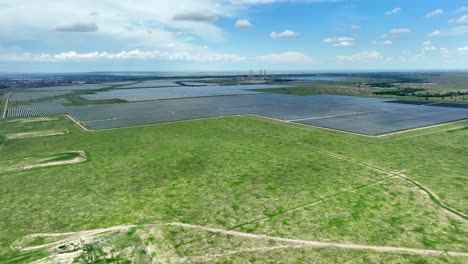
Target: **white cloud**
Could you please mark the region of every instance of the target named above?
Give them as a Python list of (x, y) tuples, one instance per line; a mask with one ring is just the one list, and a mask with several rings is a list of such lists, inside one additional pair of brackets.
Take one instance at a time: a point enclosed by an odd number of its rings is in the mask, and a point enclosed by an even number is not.
[(387, 12), (385, 12), (385, 15), (391, 15), (396, 14), (400, 12), (401, 12), (401, 8), (395, 8)]
[(378, 51), (374, 50), (370, 50), (366, 51), (362, 51), (353, 55), (345, 56), (336, 56), (336, 60), (346, 62), (364, 61), (367, 60), (378, 60), (383, 59), (383, 57)]
[(466, 46), (464, 47), (459, 48), (456, 50), (463, 53), (468, 52), (468, 46)]
[(55, 30), (57, 31), (66, 32), (94, 32), (98, 31), (98, 27), (96, 23), (76, 23), (70, 25), (57, 27)]
[(393, 45), (393, 41), (388, 40), (382, 41), (372, 40), (371, 43), (373, 45), (385, 45), (390, 46), (388, 45)]
[(332, 38), (327, 38), (323, 40), (323, 42), (331, 44), (332, 46), (339, 47), (343, 47), (354, 46), (355, 44), (356, 39), (353, 37), (330, 37)]
[(407, 28), (396, 28), (398, 29), (393, 29), (389, 31), (390, 32), (381, 36), (383, 38), (398, 38), (410, 33), (411, 33), (411, 30)]
[[(440, 30), (437, 35), (438, 36), (458, 36), (468, 34), (468, 26), (466, 25), (461, 25), (463, 26), (458, 26), (450, 28), (440, 32)], [(431, 32), (430, 36), (432, 34)]]
[(439, 16), (445, 13), (444, 12), (442, 9), (437, 9), (433, 11), (425, 15), (427, 16), (424, 17), (429, 18), (431, 18), (437, 16)]
[(441, 35), (441, 31), (437, 30), (434, 31), (428, 34), (428, 36), (433, 37), (440, 36)]
[(461, 7), (455, 12), (460, 13), (468, 12), (468, 6), (464, 6), (462, 7)]
[(351, 28), (353, 30), (357, 30), (361, 29), (361, 26), (359, 25), (352, 25)]
[[(287, 2), (280, 0), (188, 0), (165, 1), (161, 0), (113, 1), (106, 0), (94, 1), (78, 1), (48, 0), (46, 7), (42, 1), (31, 0), (9, 1), (5, 3), (1, 4), (0, 29), (0, 36), (1, 42), (13, 42), (26, 38), (40, 42), (45, 53), (53, 54), (64, 50), (87, 51), (92, 50), (97, 46), (107, 46), (113, 50), (154, 50), (169, 43), (188, 46), (187, 42), (196, 39), (208, 42), (224, 41), (226, 32), (214, 22), (217, 18), (227, 18), (237, 17), (245, 12), (254, 5), (270, 4), (276, 2)], [(77, 41), (75, 34), (64, 37), (65, 31), (97, 31), (91, 34), (86, 34), (85, 39)], [(28, 51), (32, 48), (24, 45), (13, 50)], [(191, 43), (191, 47), (195, 46), (201, 48), (201, 44)], [(0, 54), (7, 54), (6, 49), (1, 48)], [(322, 2), (326, 1), (311, 1), (306, 0), (302, 2)]]
[(434, 46), (425, 46), (423, 49), (423, 51), (435, 51), (438, 49)]
[(432, 46), (432, 44), (433, 46), (432, 41), (428, 40), (429, 41), (424, 41), (422, 44), (422, 46), (427, 47), (428, 46)]
[(136, 49), (137, 50), (123, 51), (118, 53), (106, 52), (100, 52), (80, 53), (73, 51), (55, 54), (33, 54), (29, 53), (6, 55), (0, 56), (0, 61), (64, 61), (103, 60), (147, 60), (170, 61), (180, 61), (203, 62), (235, 61), (241, 61), (246, 59), (238, 55), (228, 54), (214, 53), (207, 50), (199, 50), (198, 52), (188, 51), (175, 51), (161, 50), (143, 51)]
[(183, 12), (185, 13), (180, 13), (173, 16), (173, 20), (178, 21), (201, 22), (213, 22), (217, 20), (218, 18), (216, 15), (204, 12)]
[(450, 53), (449, 49), (445, 48), (440, 48), (439, 51), (440, 51), (440, 55), (444, 58), (448, 58), (450, 57), (449, 54)]
[(243, 19), (241, 20), (237, 20), (235, 24), (235, 28), (236, 27), (240, 29), (247, 29), (252, 27), (253, 26), (249, 20)]
[(468, 15), (464, 15), (456, 19), (453, 19), (449, 20), (449, 23), (463, 24), (467, 24), (468, 22)]
[(270, 36), (272, 39), (285, 38), (292, 38), (301, 36), (301, 34), (297, 32), (287, 29), (284, 31), (279, 33), (275, 32), (271, 32), (270, 35)]
[(256, 59), (261, 62), (271, 63), (286, 64), (307, 64), (312, 62), (312, 59), (308, 56), (302, 53), (298, 52), (283, 52), (285, 53), (268, 54), (270, 55), (258, 56)]

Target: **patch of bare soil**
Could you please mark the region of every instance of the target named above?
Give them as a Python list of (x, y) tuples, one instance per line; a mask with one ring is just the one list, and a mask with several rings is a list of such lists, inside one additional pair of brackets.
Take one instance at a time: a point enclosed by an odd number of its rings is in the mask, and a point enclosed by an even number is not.
[(10, 167), (0, 170), (0, 172), (8, 172), (26, 170), (36, 168), (64, 165), (74, 164), (83, 162), (87, 160), (85, 152), (81, 150), (77, 151), (72, 151), (79, 154), (80, 155), (72, 159), (67, 160), (53, 161), (40, 163), (28, 164), (23, 164), (19, 166), (14, 166)]
[(40, 122), (55, 121), (59, 120), (58, 118), (44, 117), (40, 117), (38, 118), (30, 118), (18, 119), (7, 121), (7, 123), (27, 123)]
[(38, 137), (53, 136), (59, 135), (63, 135), (69, 133), (69, 131), (67, 130), (51, 130), (49, 131), (41, 131), (31, 132), (17, 133), (7, 134), (4, 136), (8, 139), (21, 139)]

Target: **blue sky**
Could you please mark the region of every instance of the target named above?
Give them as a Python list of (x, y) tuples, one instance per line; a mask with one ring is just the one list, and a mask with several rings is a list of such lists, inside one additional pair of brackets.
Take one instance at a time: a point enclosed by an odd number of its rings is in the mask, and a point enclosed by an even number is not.
[(182, 0), (172, 1), (164, 0), (118, 1), (104, 0), (68, 1), (50, 0), (46, 2), (27, 0), (8, 1), (0, 0), (0, 72), (66, 72), (111, 71), (242, 71), (253, 69), (317, 71), (328, 70), (384, 70), (407, 69), (468, 69), (468, 1), (454, 0), (328, 0)]

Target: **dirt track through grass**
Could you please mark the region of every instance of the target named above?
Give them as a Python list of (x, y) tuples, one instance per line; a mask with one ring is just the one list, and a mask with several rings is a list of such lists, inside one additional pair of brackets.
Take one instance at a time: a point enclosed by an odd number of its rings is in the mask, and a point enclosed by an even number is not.
[[(384, 252), (421, 255), (446, 255), (456, 257), (468, 257), (468, 252), (449, 252), (438, 250), (419, 249), (415, 248), (399, 247), (374, 246), (370, 245), (333, 243), (316, 241), (304, 240), (278, 237), (249, 233), (223, 229), (212, 227), (203, 226), (174, 222), (169, 223), (164, 223), (148, 225), (142, 225), (146, 227), (161, 226), (172, 226), (181, 227), (189, 229), (195, 229), (210, 232), (239, 237), (279, 242), (301, 246), (316, 248), (335, 248), (349, 250), (367, 250), (379, 252)], [(93, 237), (97, 235), (109, 232), (120, 232), (128, 230), (137, 225), (123, 225), (105, 228), (75, 232), (59, 233), (47, 233), (33, 234), (26, 236), (12, 244), (11, 247), (14, 250), (29, 251), (55, 247), (65, 243), (70, 243), (80, 241), (93, 241)], [(69, 236), (65, 239), (50, 243), (36, 246), (27, 247), (23, 247), (22, 244), (25, 240), (37, 237), (46, 237)], [(209, 255), (205, 257), (214, 257)]]
[(429, 189), (417, 181), (410, 178), (406, 175), (388, 170), (380, 167), (357, 160), (338, 154), (325, 150), (315, 147), (311, 145), (302, 143), (295, 141), (290, 141), (257, 131), (245, 129), (231, 124), (222, 118), (218, 118), (222, 123), (230, 127), (242, 132), (259, 134), (259, 133), (266, 137), (289, 144), (291, 144), (305, 148), (313, 150), (318, 152), (335, 158), (353, 163), (373, 170), (379, 172), (384, 173), (390, 176), (398, 177), (405, 180), (409, 182), (415, 186), (428, 195), (429, 198), (438, 206), (445, 211), (462, 219), (466, 221), (468, 220), (468, 216), (465, 214), (443, 203), (438, 196)]
[(11, 90), (10, 92), (9, 92), (3, 96), (5, 98), (5, 102), (4, 107), (2, 114), (2, 118), (5, 119), (7, 115), (8, 106), (10, 97), (13, 93)]

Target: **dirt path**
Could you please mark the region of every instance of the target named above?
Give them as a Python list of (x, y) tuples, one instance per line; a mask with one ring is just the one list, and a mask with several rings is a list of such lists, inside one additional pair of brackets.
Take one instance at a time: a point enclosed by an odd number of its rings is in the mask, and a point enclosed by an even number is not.
[(79, 127), (85, 131), (92, 131), (94, 130), (90, 130), (88, 129), (75, 119), (75, 118), (68, 114), (66, 114), (67, 117)]
[(370, 250), (378, 252), (383, 252), (404, 253), (422, 255), (446, 255), (453, 256), (468, 257), (468, 252), (449, 252), (437, 250), (417, 249), (413, 248), (397, 247), (375, 246), (368, 245), (350, 244), (333, 243), (314, 241), (294, 239), (253, 234), (230, 230), (188, 224), (180, 223), (168, 223), (167, 225), (177, 226), (194, 229), (202, 230), (215, 233), (219, 233), (229, 235), (240, 237), (275, 241), (304, 245), (304, 246), (320, 248), (327, 247), (355, 250)]
[[(398, 177), (405, 180), (409, 182), (425, 193), (435, 204), (448, 213), (464, 220), (468, 220), (468, 216), (462, 212), (458, 211), (458, 210), (443, 203), (438, 196), (429, 189), (417, 181), (410, 178), (406, 175), (402, 173), (392, 171), (364, 162), (325, 150), (315, 147), (311, 145), (295, 141), (291, 141), (280, 138), (263, 133), (260, 133), (264, 136), (288, 144), (294, 144), (294, 145), (313, 150), (320, 153), (342, 160), (356, 164), (378, 172), (384, 173), (390, 176)], [(259, 134), (258, 131), (253, 131), (236, 126), (229, 123), (225, 120), (221, 118), (218, 118), (222, 123), (232, 128), (248, 133), (252, 133)]]
[[(379, 252), (385, 252), (409, 254), (424, 255), (446, 255), (456, 257), (468, 257), (468, 252), (450, 252), (438, 250), (420, 249), (415, 248), (399, 247), (376, 246), (356, 244), (348, 244), (324, 242), (307, 240), (295, 239), (248, 233), (211, 227), (183, 223), (174, 222), (170, 223), (165, 223), (142, 226), (173, 226), (200, 230), (234, 236), (238, 237), (256, 239), (279, 242), (301, 246), (316, 248), (334, 248), (350, 250), (369, 250)], [(55, 247), (62, 244), (85, 241), (81, 243), (92, 242), (95, 236), (108, 232), (119, 232), (126, 231), (138, 225), (120, 225), (120, 226), (75, 232), (59, 233), (45, 233), (33, 234), (26, 236), (12, 244), (11, 247), (14, 250), (29, 251)], [(24, 247), (21, 244), (30, 239), (37, 237), (58, 237), (61, 236), (70, 236), (55, 242), (36, 246)], [(221, 257), (226, 255), (252, 251), (267, 250), (269, 248), (256, 248), (233, 251), (212, 255), (202, 256), (196, 258), (206, 258)], [(287, 245), (281, 245), (274, 249), (284, 248), (288, 246)]]
[(10, 96), (14, 93), (12, 91), (8, 92), (5, 96), (4, 94), (5, 101), (4, 110), (3, 108), (2, 118), (5, 119), (7, 114), (8, 107)]

